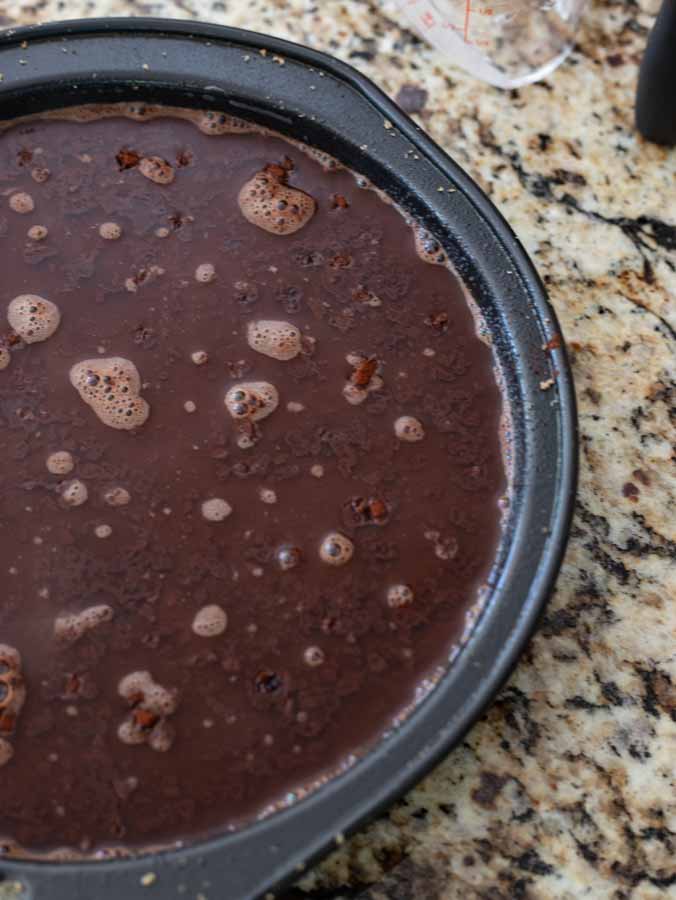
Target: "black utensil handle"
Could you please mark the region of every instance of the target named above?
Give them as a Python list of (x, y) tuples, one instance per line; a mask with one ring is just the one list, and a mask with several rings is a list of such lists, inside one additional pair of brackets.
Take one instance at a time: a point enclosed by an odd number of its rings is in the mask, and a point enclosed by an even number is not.
[(645, 138), (656, 143), (671, 145), (676, 144), (676, 0), (663, 0), (662, 6), (650, 35), (640, 70), (636, 103), (636, 126)]

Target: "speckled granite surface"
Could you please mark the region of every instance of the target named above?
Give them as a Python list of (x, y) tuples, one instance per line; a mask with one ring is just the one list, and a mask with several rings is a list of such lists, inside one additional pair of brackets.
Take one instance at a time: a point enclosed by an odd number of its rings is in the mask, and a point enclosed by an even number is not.
[(0, 2), (0, 23), (12, 24), (88, 15), (130, 14), (192, 16), (274, 33), (334, 52), (353, 63), (401, 102), (480, 183), (505, 214), (536, 261), (558, 313), (573, 362), (579, 398), (582, 448), (579, 504), (569, 551), (548, 614), (507, 687), (461, 746), (411, 794), (312, 873), (287, 898), (362, 898), (368, 900), (495, 900), (580, 898), (649, 900), (676, 896), (676, 483), (674, 472), (676, 381), (676, 154), (641, 142), (632, 129), (632, 107), (637, 65), (654, 12), (643, 0), (604, 0), (589, 14), (572, 58), (546, 82), (507, 95), (468, 79), (397, 26), (392, 5), (354, 0), (218, 0), (159, 2), (100, 0)]

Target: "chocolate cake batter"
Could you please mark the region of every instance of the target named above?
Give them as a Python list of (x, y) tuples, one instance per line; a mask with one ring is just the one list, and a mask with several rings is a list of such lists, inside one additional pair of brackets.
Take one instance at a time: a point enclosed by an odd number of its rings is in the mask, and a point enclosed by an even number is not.
[(437, 246), (362, 181), (321, 155), (215, 114), (124, 109), (19, 123), (0, 134), (0, 572), (0, 833), (7, 851), (45, 853), (64, 847), (86, 853), (117, 846), (130, 849), (188, 841), (273, 810), (345, 765), (382, 735), (448, 659), (490, 570), (500, 534), (499, 498), (507, 490), (500, 444), (501, 401), (489, 348), (480, 338), (462, 288)]

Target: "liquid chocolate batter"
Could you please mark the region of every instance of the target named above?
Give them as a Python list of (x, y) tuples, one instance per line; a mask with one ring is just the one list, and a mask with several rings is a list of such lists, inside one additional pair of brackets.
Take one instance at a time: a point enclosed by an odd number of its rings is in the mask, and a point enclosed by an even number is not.
[(66, 846), (84, 852), (115, 846), (134, 848), (191, 839), (244, 821), (300, 794), (379, 738), (447, 658), (494, 560), (500, 529), (499, 499), (506, 486), (499, 436), (501, 402), (489, 348), (480, 340), (460, 283), (446, 267), (429, 264), (439, 250), (414, 234), (398, 211), (348, 172), (271, 134), (256, 132), (214, 116), (188, 113), (141, 122), (118, 115), (89, 121), (37, 120), (13, 126), (0, 135), (0, 251), (3, 267), (0, 330), (0, 833), (9, 845), (38, 854)]

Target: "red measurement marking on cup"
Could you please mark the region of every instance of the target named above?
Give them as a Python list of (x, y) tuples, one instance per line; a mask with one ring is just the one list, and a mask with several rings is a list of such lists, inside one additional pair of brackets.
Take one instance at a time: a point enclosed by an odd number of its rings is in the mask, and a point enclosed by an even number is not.
[[(433, 0), (399, 0), (400, 5), (418, 26), (421, 31), (430, 35), (430, 40), (434, 41), (434, 34), (439, 32), (439, 40), (443, 40), (443, 32), (450, 30), (456, 33), (466, 44), (484, 49), (491, 47), (491, 41), (485, 28), (489, 27), (486, 18), (491, 17), (502, 8), (508, 9), (514, 0), (493, 0), (492, 5), (483, 5), (480, 0), (444, 0), (441, 10)], [(480, 23), (483, 18), (485, 23), (483, 28)], [(476, 16), (480, 17), (479, 22), (474, 21)]]
[(465, 10), (463, 30), (463, 38), (466, 43), (478, 46), (489, 46), (490, 42), (485, 39), (470, 39), (470, 29), (471, 21), (474, 16), (486, 17), (490, 17), (494, 15), (494, 9), (489, 6), (472, 6), (471, 0), (465, 0)]

